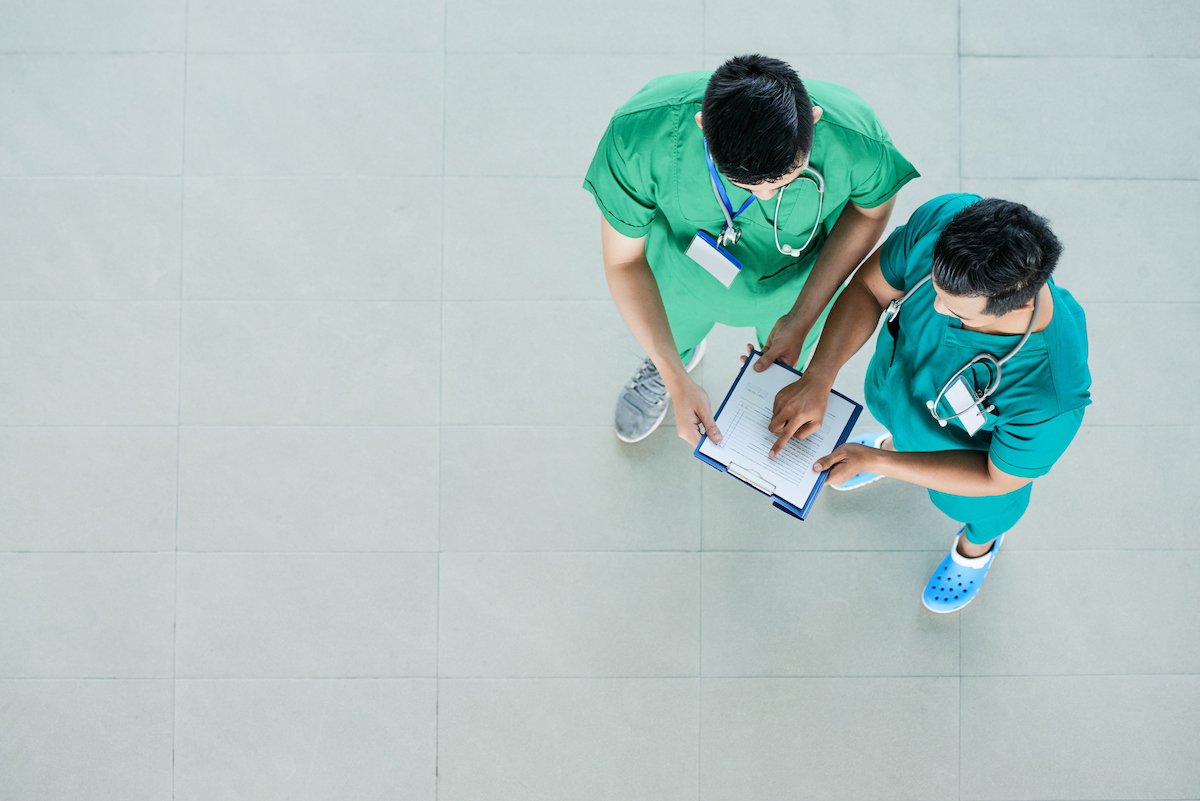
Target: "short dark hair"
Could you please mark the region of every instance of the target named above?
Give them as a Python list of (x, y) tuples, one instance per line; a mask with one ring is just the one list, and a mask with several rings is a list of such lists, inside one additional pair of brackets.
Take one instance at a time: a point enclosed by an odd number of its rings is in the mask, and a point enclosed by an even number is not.
[(1050, 229), (1048, 220), (1038, 215), (1022, 204), (989, 197), (958, 212), (944, 228), (934, 247), (932, 272), (935, 284), (948, 294), (963, 297), (986, 297), (985, 315), (1003, 316), (1032, 301), (1052, 274), (1062, 251), (1061, 243)]
[(799, 167), (811, 151), (813, 140), (812, 102), (797, 73), (786, 62), (756, 54), (734, 57), (722, 64), (709, 79), (702, 103), (702, 124), (709, 151), (716, 165), (730, 180), (752, 185), (775, 180)]

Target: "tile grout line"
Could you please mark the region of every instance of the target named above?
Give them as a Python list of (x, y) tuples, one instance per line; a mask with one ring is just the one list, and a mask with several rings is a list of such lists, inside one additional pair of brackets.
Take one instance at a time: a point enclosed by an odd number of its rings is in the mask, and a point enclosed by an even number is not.
[(957, 48), (956, 61), (958, 112), (958, 182), (959, 192), (963, 191), (963, 153), (964, 147), (963, 134), (963, 64), (961, 52), (962, 27), (961, 0), (958, 1), (957, 8)]
[(172, 658), (172, 729), (171, 800), (175, 799), (177, 779), (176, 768), (177, 759), (176, 752), (178, 721), (177, 686), (178, 674), (178, 617), (180, 485), (182, 413), (183, 312), (186, 211), (186, 161), (187, 115), (189, 4), (184, 0), (184, 32), (182, 114), (180, 177), (180, 241), (178, 312), (177, 392), (176, 441), (176, 496), (174, 572), (173, 590), (174, 594)]
[(434, 755), (435, 759), (434, 796), (435, 801), (439, 798), (440, 788), (440, 630), (441, 608), (440, 599), (442, 536), (442, 522), (443, 442), (444, 372), (445, 300), (446, 204), (447, 190), (446, 167), (447, 67), (448, 3), (443, 3), (443, 25), (441, 91), (442, 118), (441, 155), (441, 216), (440, 235), (441, 245), (439, 281), (439, 330), (438, 353), (439, 388), (438, 399), (438, 465), (437, 546), (435, 592), (435, 714)]
[[(962, 0), (956, 2), (956, 24), (957, 46), (956, 62), (958, 82), (958, 140), (959, 192), (963, 192), (963, 96), (962, 41)], [(962, 671), (962, 614), (956, 616), (958, 647), (958, 669), (957, 688), (958, 700), (957, 729), (957, 761), (956, 780), (958, 801), (962, 801), (962, 686), (963, 682)]]
[[(294, 173), (202, 173), (191, 176), (195, 181), (222, 180), (242, 181), (259, 179), (283, 182), (312, 179), (353, 181), (358, 180), (398, 180), (425, 181), (436, 178), (448, 178), (480, 181), (491, 180), (565, 181), (582, 182), (583, 174), (485, 173)], [(991, 174), (968, 176), (980, 180), (1009, 181), (1034, 181), (1043, 183), (1104, 181), (1117, 182), (1174, 183), (1200, 183), (1200, 175), (1192, 177), (1169, 176), (1073, 175), (1035, 175)], [(180, 177), (173, 173), (86, 173), (41, 173), (19, 174), (0, 174), (0, 182), (41, 181), (84, 181), (169, 180)], [(944, 180), (946, 176), (925, 175), (926, 178)]]
[[(218, 50), (198, 49), (189, 53), (196, 55), (232, 57), (237, 58), (300, 56), (328, 57), (333, 56), (436, 56), (440, 50), (407, 50), (391, 49), (349, 50)], [(1075, 55), (1064, 53), (1032, 54), (1011, 53), (971, 53), (961, 57), (980, 60), (1091, 61), (1112, 60), (1158, 62), (1165, 61), (1200, 62), (1200, 56), (1188, 55), (1140, 55), (1104, 54)], [(453, 55), (498, 57), (515, 56), (559, 57), (594, 56), (619, 58), (633, 56), (681, 56), (689, 54), (687, 50), (657, 51), (650, 50), (628, 51), (594, 50), (550, 51), (540, 50), (449, 50), (443, 47), (440, 52)], [(125, 56), (129, 57), (187, 55), (189, 51), (168, 49), (108, 50), (50, 50), (0, 50), (0, 58), (22, 57), (45, 58), (64, 56), (98, 57), (103, 56)], [(879, 57), (901, 59), (928, 59), (948, 57), (952, 54), (910, 52), (882, 53), (870, 51), (841, 51), (841, 55), (852, 57)]]
[[(178, 677), (182, 680), (198, 682), (250, 682), (273, 681), (309, 682), (352, 681), (397, 682), (437, 681), (438, 677), (432, 674), (393, 674), (344, 676), (264, 675), (196, 675)], [(734, 674), (709, 676), (710, 680), (726, 682), (751, 681), (823, 681), (940, 680), (957, 677), (953, 673), (903, 674), (797, 674), (780, 673), (776, 674)], [(446, 681), (472, 682), (587, 681), (685, 682), (697, 678), (694, 674), (664, 675), (535, 675), (523, 676), (477, 675), (443, 676)], [(1133, 673), (1115, 672), (1111, 673), (1046, 673), (966, 674), (964, 678), (994, 680), (1029, 679), (1040, 680), (1093, 679), (1200, 679), (1200, 672)], [(31, 682), (96, 681), (128, 682), (133, 681), (173, 681), (165, 675), (136, 675), (114, 676), (80, 675), (0, 675), (0, 681), (27, 681)]]
[[(379, 555), (437, 555), (438, 551), (424, 550), (230, 550), (56, 550), (0, 549), (0, 554), (38, 555), (51, 556), (61, 555), (102, 554), (106, 555), (163, 554), (177, 553), (206, 556), (224, 555), (241, 556), (318, 556), (323, 555), (346, 556)], [(703, 553), (738, 556), (771, 555), (841, 555), (914, 554), (937, 555), (946, 553), (945, 549), (933, 548), (893, 549), (721, 549), (717, 548)], [(541, 550), (450, 550), (440, 552), (458, 555), (479, 555), (526, 556), (552, 554), (571, 556), (590, 555), (640, 554), (675, 555), (694, 554), (701, 555), (701, 551), (680, 549), (670, 550), (652, 549), (602, 550), (594, 549), (580, 550), (545, 549)], [(1137, 553), (1164, 554), (1168, 553), (1185, 554), (1200, 553), (1200, 548), (1065, 548), (1023, 549), (1015, 547), (1006, 549), (1006, 553), (1042, 556), (1048, 554), (1120, 554)]]
[[(703, 494), (703, 472), (698, 475), (699, 485), (699, 544), (698, 548), (699, 570), (698, 658), (697, 671), (697, 801), (703, 798), (703, 685), (704, 681), (703, 664), (703, 623), (704, 517)], [(707, 0), (701, 0), (701, 60), (700, 69), (705, 69), (707, 62), (706, 20)], [(705, 370), (702, 364), (698, 369)]]
[[(198, 181), (244, 181), (257, 180), (282, 182), (307, 180), (350, 181), (426, 181), (437, 178), (444, 178), (480, 181), (508, 181), (512, 180), (582, 182), (583, 178), (580, 174), (535, 174), (531, 173), (509, 174), (494, 173), (430, 174), (396, 173), (242, 173), (217, 174), (210, 173), (189, 176)], [(975, 179), (993, 181), (1022, 181), (1044, 183), (1084, 182), (1169, 183), (1200, 183), (1200, 176), (1056, 175), (981, 174), (968, 176)], [(90, 181), (105, 182), (128, 181), (167, 181), (180, 177), (172, 173), (136, 173), (90, 174), (52, 173), (18, 174), (0, 174), (0, 183), (28, 181)], [(929, 179), (948, 180), (948, 176), (922, 175)]]

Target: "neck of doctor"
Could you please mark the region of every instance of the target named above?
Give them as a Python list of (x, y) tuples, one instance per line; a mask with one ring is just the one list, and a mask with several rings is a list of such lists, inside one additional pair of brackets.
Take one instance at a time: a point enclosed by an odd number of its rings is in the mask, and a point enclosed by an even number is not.
[[(964, 329), (995, 335), (1022, 335), (1027, 331), (1033, 317), (1035, 304), (1031, 302), (993, 321), (987, 325), (978, 327), (963, 325)], [(1033, 329), (1034, 333), (1043, 331), (1050, 324), (1054, 311), (1054, 303), (1048, 282), (1040, 291), (1040, 309), (1036, 323)]]

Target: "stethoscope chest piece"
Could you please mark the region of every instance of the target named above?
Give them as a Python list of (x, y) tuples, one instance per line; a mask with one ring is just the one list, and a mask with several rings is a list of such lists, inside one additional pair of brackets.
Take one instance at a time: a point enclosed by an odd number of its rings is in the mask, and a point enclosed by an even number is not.
[(723, 227), (717, 238), (717, 242), (719, 246), (726, 247), (736, 244), (740, 240), (741, 234), (741, 228), (727, 226)]
[[(1019, 352), (1029, 339), (1035, 329), (1040, 311), (1041, 300), (1040, 293), (1035, 298), (1033, 312), (1027, 328), (1020, 340), (1004, 357), (998, 358), (990, 353), (980, 353), (960, 368), (942, 387), (934, 399), (927, 401), (925, 405), (941, 427), (946, 427), (949, 421), (963, 417), (975, 411), (985, 415), (996, 411), (995, 404), (986, 404), (987, 399), (996, 393), (1000, 384), (1003, 365)], [(942, 416), (938, 411), (938, 406), (960, 377), (977, 364), (983, 364), (989, 370), (989, 379), (985, 388), (971, 391), (975, 402), (970, 408), (960, 411), (953, 409), (950, 416)], [(919, 288), (932, 279), (932, 274), (923, 278), (901, 297), (891, 302), (885, 311), (890, 327), (898, 318), (902, 306)]]

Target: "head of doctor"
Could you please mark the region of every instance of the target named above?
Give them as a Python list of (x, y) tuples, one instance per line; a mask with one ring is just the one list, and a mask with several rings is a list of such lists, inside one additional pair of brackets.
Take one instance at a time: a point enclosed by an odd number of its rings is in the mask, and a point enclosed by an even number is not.
[(983, 323), (1033, 306), (1034, 300), (1052, 274), (1062, 251), (1062, 245), (1050, 228), (1048, 221), (1020, 203), (992, 198), (977, 202), (957, 213), (942, 231), (934, 247), (932, 275), (938, 294), (934, 307), (940, 312), (958, 317), (968, 324)]
[(745, 55), (730, 59), (715, 71), (709, 80), (696, 121), (703, 129), (710, 153), (717, 168), (734, 184), (749, 189), (762, 199), (772, 197), (778, 189), (798, 177), (812, 149), (815, 125), (822, 111), (814, 106), (797, 73), (785, 62), (759, 55)]

